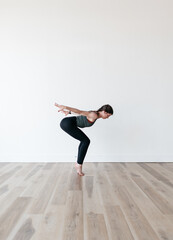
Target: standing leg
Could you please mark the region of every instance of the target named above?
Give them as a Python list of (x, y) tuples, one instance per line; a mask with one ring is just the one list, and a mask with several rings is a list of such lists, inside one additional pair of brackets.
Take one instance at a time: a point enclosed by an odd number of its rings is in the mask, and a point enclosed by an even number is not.
[(84, 135), (80, 141), (80, 144), (78, 150), (78, 154), (77, 163), (79, 164), (83, 164), (84, 159), (86, 155), (90, 142), (90, 140), (84, 133), (85, 137)]
[(70, 118), (64, 118), (61, 122), (60, 124), (61, 128), (71, 136), (80, 141), (80, 144), (78, 150), (78, 155), (76, 167), (77, 171), (80, 175), (85, 175), (82, 172), (82, 165), (88, 149), (90, 143), (90, 139), (85, 135), (83, 131), (82, 131), (77, 127), (75, 121), (74, 123), (73, 117), (68, 117)]

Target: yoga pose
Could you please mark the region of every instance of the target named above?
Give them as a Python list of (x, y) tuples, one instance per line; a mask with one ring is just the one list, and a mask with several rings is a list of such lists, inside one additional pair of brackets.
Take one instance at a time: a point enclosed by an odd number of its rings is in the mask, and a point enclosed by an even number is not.
[(113, 110), (111, 106), (107, 104), (108, 105), (104, 105), (96, 111), (84, 111), (55, 103), (55, 106), (59, 108), (58, 112), (61, 112), (65, 114), (65, 116), (72, 113), (79, 115), (77, 116), (72, 116), (63, 118), (60, 124), (60, 127), (67, 133), (76, 139), (80, 141), (79, 147), (78, 150), (78, 155), (77, 162), (75, 166), (77, 173), (81, 176), (85, 175), (82, 171), (82, 165), (90, 143), (90, 139), (84, 134), (85, 133), (78, 128), (90, 127), (94, 124), (96, 120), (100, 118), (105, 119), (109, 118), (113, 114)]

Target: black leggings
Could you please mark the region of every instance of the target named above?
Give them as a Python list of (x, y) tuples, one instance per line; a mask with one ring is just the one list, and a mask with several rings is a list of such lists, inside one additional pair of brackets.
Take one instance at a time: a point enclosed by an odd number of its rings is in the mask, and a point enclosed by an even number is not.
[(76, 121), (76, 117), (66, 117), (61, 121), (60, 126), (64, 131), (76, 139), (80, 141), (79, 147), (78, 150), (78, 154), (77, 163), (79, 164), (83, 164), (84, 159), (88, 148), (90, 143), (90, 139), (77, 127)]

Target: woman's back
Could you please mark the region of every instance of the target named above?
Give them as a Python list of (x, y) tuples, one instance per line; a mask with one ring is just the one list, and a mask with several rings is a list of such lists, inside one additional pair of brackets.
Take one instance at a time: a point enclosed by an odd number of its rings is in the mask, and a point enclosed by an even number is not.
[(77, 126), (81, 128), (88, 127), (92, 126), (95, 122), (96, 120), (93, 122), (89, 121), (86, 116), (80, 115), (81, 116), (76, 116), (76, 118)]

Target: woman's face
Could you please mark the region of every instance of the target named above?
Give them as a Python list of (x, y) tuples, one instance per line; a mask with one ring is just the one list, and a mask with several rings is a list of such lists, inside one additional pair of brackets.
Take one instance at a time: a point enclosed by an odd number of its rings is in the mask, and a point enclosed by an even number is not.
[(108, 113), (104, 111), (101, 112), (101, 116), (104, 120), (105, 119), (109, 118), (112, 114)]

